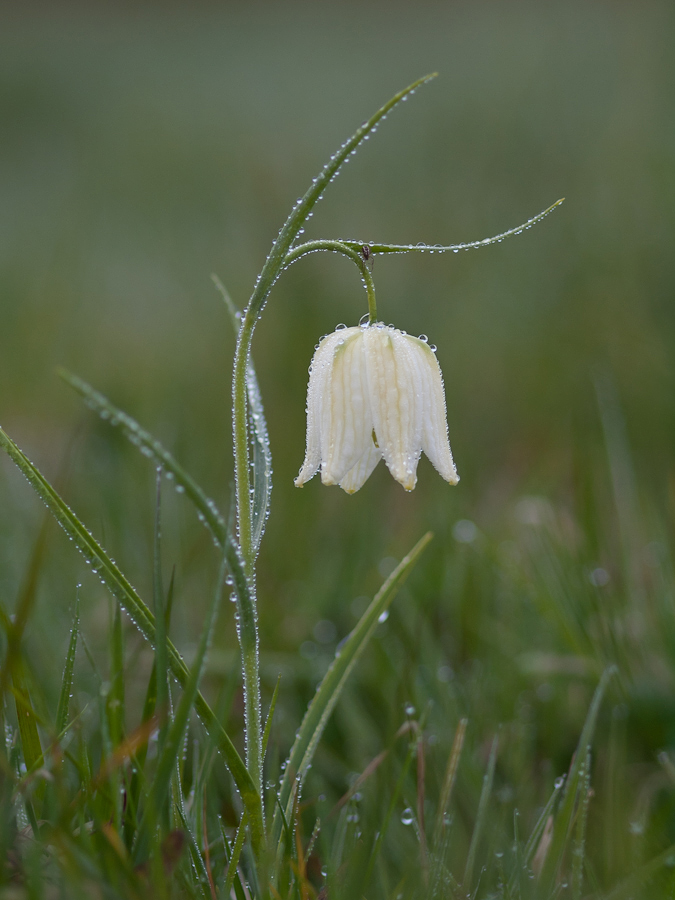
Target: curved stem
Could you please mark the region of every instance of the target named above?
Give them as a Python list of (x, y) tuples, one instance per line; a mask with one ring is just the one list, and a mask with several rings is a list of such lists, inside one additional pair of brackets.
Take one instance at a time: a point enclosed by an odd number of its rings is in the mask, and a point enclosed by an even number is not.
[[(367, 292), (369, 315), (369, 325), (377, 322), (377, 312), (374, 281), (371, 273), (361, 248), (357, 250), (340, 241), (332, 240), (317, 240), (304, 243), (293, 248), (286, 255), (283, 265), (284, 269), (303, 256), (313, 252), (324, 251), (341, 253), (354, 262), (358, 267)], [(368, 245), (361, 245), (370, 249)]]

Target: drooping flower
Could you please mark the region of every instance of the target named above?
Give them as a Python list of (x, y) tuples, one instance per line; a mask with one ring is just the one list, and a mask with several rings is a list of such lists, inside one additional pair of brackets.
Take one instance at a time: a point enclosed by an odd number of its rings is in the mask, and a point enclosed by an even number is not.
[(459, 481), (449, 445), (445, 398), (441, 371), (434, 352), (427, 342), (392, 327), (378, 324), (338, 329), (320, 342), (311, 363), (307, 399), (307, 444), (305, 460), (295, 483), (299, 488), (313, 477), (320, 468), (323, 484), (338, 484), (348, 493), (354, 493), (362, 486), (382, 457), (393, 476), (408, 492), (415, 487), (418, 461), (423, 450), (444, 480), (454, 485)]

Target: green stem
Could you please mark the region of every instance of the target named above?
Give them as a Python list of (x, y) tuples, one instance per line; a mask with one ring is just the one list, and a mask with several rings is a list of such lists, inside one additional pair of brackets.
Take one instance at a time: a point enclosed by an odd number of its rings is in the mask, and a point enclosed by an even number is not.
[(377, 320), (377, 312), (374, 281), (369, 267), (363, 252), (363, 247), (367, 247), (370, 255), (370, 249), (368, 245), (363, 245), (357, 250), (340, 241), (332, 240), (316, 240), (296, 246), (289, 251), (284, 260), (283, 266), (286, 268), (303, 256), (318, 251), (338, 252), (352, 260), (358, 267), (367, 292), (369, 315), (369, 324), (374, 324)]

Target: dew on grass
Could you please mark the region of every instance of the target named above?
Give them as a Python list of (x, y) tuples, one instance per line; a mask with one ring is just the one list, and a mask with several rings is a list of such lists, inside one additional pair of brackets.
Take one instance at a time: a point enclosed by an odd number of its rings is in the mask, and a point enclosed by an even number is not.
[(403, 811), (401, 815), (401, 823), (407, 826), (410, 825), (414, 822), (414, 815), (413, 811), (410, 807), (406, 807)]

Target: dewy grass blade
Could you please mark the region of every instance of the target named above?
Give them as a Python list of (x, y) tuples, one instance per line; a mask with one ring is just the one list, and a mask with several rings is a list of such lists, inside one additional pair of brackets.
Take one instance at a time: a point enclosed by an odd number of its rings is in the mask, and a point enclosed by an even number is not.
[(158, 760), (156, 770), (147, 801), (147, 807), (140, 826), (135, 851), (136, 863), (142, 862), (147, 854), (152, 834), (152, 822), (159, 816), (168, 796), (171, 778), (176, 764), (189, 720), (198, 692), (222, 594), (226, 569), (223, 564), (194, 662), (172, 721), (167, 733), (165, 743)]
[(493, 785), (498, 745), (498, 735), (493, 740), (491, 751), (480, 797), (475, 823), (467, 856), (462, 885), (462, 889), (470, 896), (472, 887), (474, 865), (477, 852), (487, 814), (487, 808)]
[(82, 379), (64, 369), (58, 369), (58, 374), (84, 398), (86, 404), (102, 418), (114, 426), (120, 426), (128, 439), (144, 453), (154, 459), (174, 482), (178, 491), (184, 492), (194, 505), (219, 546), (224, 546), (226, 531), (226, 524), (214, 501), (209, 498), (194, 480), (157, 439), (139, 425), (133, 418), (116, 407), (103, 395)]
[(591, 753), (587, 751), (584, 767), (580, 776), (582, 796), (579, 813), (577, 819), (575, 839), (572, 854), (573, 858), (572, 873), (572, 900), (581, 900), (583, 884), (583, 878), (585, 855), (586, 830), (591, 789), (590, 771), (591, 763)]
[[(425, 534), (387, 579), (333, 661), (308, 708), (290, 753), (280, 788), (280, 802), (288, 820), (292, 814), (292, 788), (295, 780), (302, 784), (328, 720), (347, 680), (358, 659), (375, 631), (380, 617), (387, 609), (399, 588), (404, 582), (433, 536), (430, 532)], [(272, 829), (272, 847), (277, 846), (281, 833), (281, 817), (276, 809)]]
[[(106, 586), (123, 607), (146, 639), (154, 646), (156, 635), (153, 615), (123, 574), (40, 472), (4, 431), (0, 428), (0, 446), (15, 463), (85, 559), (94, 569)], [(252, 813), (252, 818), (260, 815), (261, 799), (233, 743), (202, 696), (198, 693), (195, 702), (195, 708), (208, 732), (215, 731), (219, 748), (247, 807)], [(170, 640), (167, 640), (170, 667), (174, 678), (183, 686), (188, 682), (189, 673), (182, 658)], [(227, 543), (226, 553), (230, 567), (234, 565), (239, 569), (236, 553)], [(237, 586), (241, 589), (241, 577)]]
[[(269, 510), (272, 485), (272, 461), (270, 444), (260, 389), (251, 355), (249, 356), (246, 380), (250, 425), (252, 436), (253, 488), (252, 511), (252, 538), (254, 553), (258, 552)], [(226, 306), (236, 337), (241, 326), (241, 315), (224, 285), (216, 275), (212, 275), (212, 279)]]
[(566, 783), (563, 801), (554, 823), (553, 835), (541, 875), (540, 882), (544, 897), (552, 888), (567, 845), (580, 786), (583, 782), (581, 775), (593, 735), (601, 703), (610, 679), (617, 671), (615, 666), (610, 666), (604, 671), (591, 703), (575, 754), (573, 763)]
[(445, 822), (445, 817), (447, 812), (455, 781), (468, 723), (468, 719), (464, 718), (459, 721), (453, 742), (447, 766), (438, 806), (434, 835), (434, 846), (439, 845)]
[(12, 671), (12, 676), (17, 717), (21, 742), (21, 747), (27, 771), (31, 771), (41, 765), (43, 758), (43, 753), (37, 726), (37, 717), (31, 702), (24, 674), (22, 660), (17, 660)]
[(113, 625), (111, 632), (111, 674), (110, 687), (107, 697), (107, 705), (110, 733), (113, 747), (117, 747), (123, 739), (125, 694), (124, 675), (124, 650), (121, 611), (120, 603), (116, 603)]
[(399, 797), (403, 789), (407, 775), (413, 760), (416, 745), (414, 741), (410, 741), (405, 760), (395, 787), (390, 799), (389, 805), (372, 850), (363, 883), (363, 890), (367, 889), (390, 823)]
[[(538, 818), (523, 851), (519, 864), (527, 868), (531, 864), (540, 841), (545, 829), (548, 820), (551, 815), (564, 784), (564, 779), (562, 778), (556, 780), (552, 794)], [(509, 880), (508, 888), (511, 893), (515, 892), (520, 874), (519, 868), (515, 868)], [(514, 842), (518, 845), (518, 839)], [(514, 823), (518, 820), (514, 818)]]
[(375, 254), (395, 254), (417, 252), (433, 252), (441, 253), (450, 251), (457, 252), (463, 250), (476, 249), (498, 243), (511, 236), (520, 234), (528, 230), (547, 216), (564, 202), (565, 198), (561, 198), (550, 206), (521, 224), (501, 233), (491, 237), (471, 242), (462, 242), (457, 244), (445, 245), (438, 244), (432, 245), (422, 243), (414, 244), (389, 244), (348, 240), (342, 240), (341, 243), (354, 250), (360, 251), (364, 244), (369, 247), (370, 253)]
[(80, 612), (79, 588), (76, 594), (75, 610), (68, 649), (66, 658), (57, 710), (55, 727), (56, 735), (64, 734), (68, 721), (68, 714), (73, 681), (73, 673), (79, 632)]
[(264, 729), (262, 744), (263, 760), (265, 756), (271, 730), (272, 723), (280, 686), (281, 676), (279, 674), (275, 687), (271, 701)]
[(222, 897), (229, 898), (236, 877), (239, 860), (244, 843), (248, 821), (248, 817), (246, 812), (244, 812), (237, 831), (234, 845), (231, 853), (226, 875), (225, 886)]
[(155, 614), (156, 632), (154, 668), (156, 680), (156, 707), (159, 713), (160, 725), (158, 748), (158, 753), (161, 754), (166, 734), (169, 703), (169, 677), (166, 618), (164, 607), (164, 595), (161, 566), (161, 472), (159, 469), (157, 474), (154, 534), (153, 571), (153, 602)]

